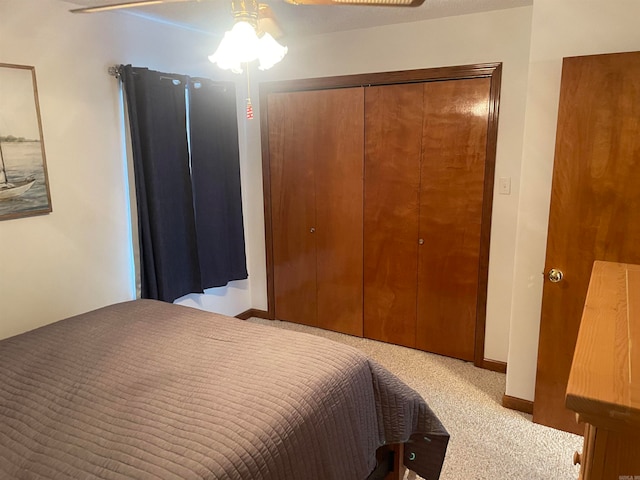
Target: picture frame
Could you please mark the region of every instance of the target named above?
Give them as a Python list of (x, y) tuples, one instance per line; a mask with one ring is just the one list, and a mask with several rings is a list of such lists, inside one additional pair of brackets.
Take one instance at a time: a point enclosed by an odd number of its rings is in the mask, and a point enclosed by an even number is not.
[(0, 63), (0, 220), (4, 220), (51, 213), (52, 205), (49, 186), (36, 79), (35, 66), (30, 66)]

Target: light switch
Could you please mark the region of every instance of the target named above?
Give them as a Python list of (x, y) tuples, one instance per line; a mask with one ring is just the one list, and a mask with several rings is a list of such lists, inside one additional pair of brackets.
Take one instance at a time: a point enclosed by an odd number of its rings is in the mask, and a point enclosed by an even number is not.
[(500, 177), (499, 179), (498, 186), (499, 194), (504, 195), (510, 195), (511, 189), (511, 178), (509, 177)]

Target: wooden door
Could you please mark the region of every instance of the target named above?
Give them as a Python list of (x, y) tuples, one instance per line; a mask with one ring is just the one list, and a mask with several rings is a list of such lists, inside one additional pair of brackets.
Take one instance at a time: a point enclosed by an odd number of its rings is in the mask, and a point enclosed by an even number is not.
[(363, 88), (273, 93), (268, 96), (268, 136), (269, 142), (275, 306), (275, 318), (362, 336), (363, 202)]
[(563, 279), (557, 283), (544, 281), (537, 372), (533, 418), (535, 422), (576, 433), (582, 433), (573, 413), (564, 407), (566, 388), (590, 274), (594, 260), (639, 264), (640, 260), (640, 101), (640, 52), (567, 58), (563, 64), (545, 268), (546, 273), (553, 267), (563, 272)]
[(416, 315), (418, 230), (420, 170), (422, 126), (422, 105), (423, 89), (422, 84), (402, 84), (398, 85), (367, 87), (365, 94), (365, 204), (364, 227), (365, 244), (364, 251), (364, 333), (365, 337), (415, 348)]
[(470, 79), (424, 83), (424, 117), (420, 201), (420, 234), (418, 281), (417, 348), (470, 361), (474, 360), (481, 249), (481, 239), (487, 151), (487, 136), (491, 80), (487, 78)]
[(363, 335), (363, 191), (364, 98), (363, 87), (307, 92), (303, 94), (312, 110), (309, 114), (314, 118), (313, 136), (307, 134), (306, 151), (314, 160), (315, 183), (317, 267), (317, 309), (318, 327), (359, 336)]
[(269, 95), (268, 102), (269, 116), (268, 120), (270, 161), (271, 201), (274, 271), (275, 315), (277, 319), (317, 326), (316, 273), (316, 236), (310, 232), (316, 224), (314, 181), (314, 160), (309, 147), (316, 139), (316, 121), (312, 102), (313, 94), (302, 93), (277, 93)]

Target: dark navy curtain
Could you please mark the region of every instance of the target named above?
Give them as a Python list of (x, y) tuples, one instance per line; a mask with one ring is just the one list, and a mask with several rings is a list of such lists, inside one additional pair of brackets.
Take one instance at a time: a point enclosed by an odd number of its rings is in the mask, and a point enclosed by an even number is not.
[(184, 93), (186, 77), (168, 77), (150, 70), (125, 66), (120, 69), (127, 101), (134, 165), (140, 249), (141, 297), (170, 301), (188, 293), (201, 290), (199, 265), (196, 247), (195, 217), (193, 212), (186, 124), (186, 106)]
[[(191, 95), (190, 108), (199, 113), (190, 116), (191, 128), (198, 132), (190, 138), (197, 152), (192, 173), (187, 138), (185, 87), (191, 82), (188, 77), (121, 65), (120, 72), (127, 102), (132, 146), (138, 216), (142, 297), (170, 301), (189, 293), (201, 293), (204, 288), (225, 285), (228, 281), (247, 278), (240, 197), (237, 120), (235, 106), (231, 110), (227, 103), (231, 95), (236, 96), (232, 86), (213, 89), (213, 82), (202, 80), (197, 81), (204, 91), (215, 90), (225, 94), (221, 108), (206, 95)], [(210, 108), (215, 114), (201, 112)]]
[(235, 88), (231, 85), (221, 85), (207, 79), (195, 79), (190, 83), (189, 98), (192, 183), (196, 221), (196, 229), (203, 288), (225, 286), (229, 281), (247, 278), (240, 179), (238, 136)]

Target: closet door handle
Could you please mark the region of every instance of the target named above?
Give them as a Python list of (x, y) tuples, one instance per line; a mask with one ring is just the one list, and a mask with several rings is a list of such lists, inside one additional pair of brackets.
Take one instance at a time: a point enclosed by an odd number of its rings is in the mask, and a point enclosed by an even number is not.
[(420, 238), (418, 241), (419, 245), (423, 245), (424, 243), (424, 239)]
[(310, 230), (310, 233), (315, 233), (315, 229), (313, 226)]
[(576, 451), (575, 451), (573, 455), (573, 465), (582, 464), (582, 455)]

